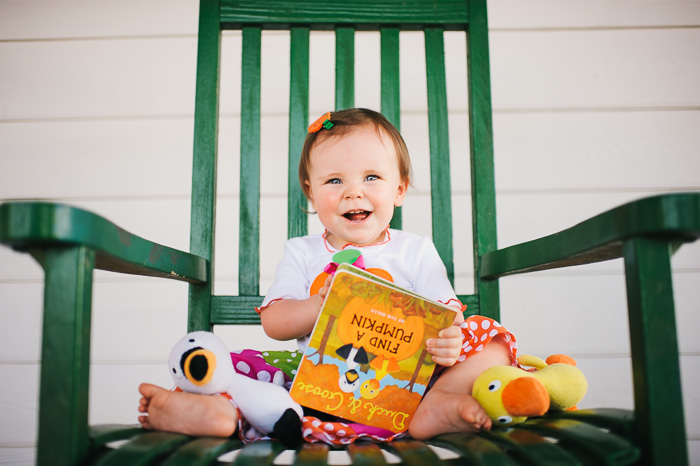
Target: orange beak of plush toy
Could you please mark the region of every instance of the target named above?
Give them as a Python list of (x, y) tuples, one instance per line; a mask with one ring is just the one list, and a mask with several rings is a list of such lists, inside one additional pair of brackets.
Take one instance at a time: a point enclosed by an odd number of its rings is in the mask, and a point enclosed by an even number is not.
[(514, 416), (540, 416), (544, 414), (549, 410), (550, 402), (550, 397), (543, 383), (533, 377), (522, 377), (510, 381), (503, 390), (502, 397), (502, 401), (507, 412)]

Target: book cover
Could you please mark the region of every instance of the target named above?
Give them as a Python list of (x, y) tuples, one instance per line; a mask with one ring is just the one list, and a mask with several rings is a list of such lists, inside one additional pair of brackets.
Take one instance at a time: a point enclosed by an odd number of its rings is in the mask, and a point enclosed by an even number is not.
[(406, 431), (436, 366), (425, 346), (426, 339), (436, 338), (440, 330), (452, 324), (454, 317), (454, 309), (421, 297), (354, 266), (341, 263), (336, 272), (290, 391), (292, 398), (302, 405), (354, 422), (383, 428), (396, 433)]

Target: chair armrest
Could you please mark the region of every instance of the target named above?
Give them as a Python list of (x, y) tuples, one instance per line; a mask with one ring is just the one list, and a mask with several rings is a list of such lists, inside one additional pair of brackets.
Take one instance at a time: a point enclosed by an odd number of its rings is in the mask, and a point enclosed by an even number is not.
[(628, 203), (598, 215), (561, 232), (528, 242), (487, 253), (482, 256), (480, 274), (482, 278), (491, 279), (512, 274), (593, 263), (622, 257), (622, 243), (634, 237), (653, 237), (666, 239), (673, 244), (696, 241), (700, 235), (700, 192), (662, 195), (645, 198)]
[(70, 246), (85, 246), (95, 251), (96, 260), (95, 267), (99, 269), (123, 273), (170, 278), (195, 283), (207, 282), (207, 260), (201, 257), (152, 242), (124, 230), (100, 216), (79, 208), (59, 204), (42, 202), (9, 202), (0, 205), (0, 242), (17, 250), (29, 252), (39, 258), (43, 249)]

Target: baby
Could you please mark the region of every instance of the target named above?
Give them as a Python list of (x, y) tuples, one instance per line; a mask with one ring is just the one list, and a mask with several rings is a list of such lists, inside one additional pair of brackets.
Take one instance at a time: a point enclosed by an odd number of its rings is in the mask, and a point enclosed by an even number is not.
[[(437, 378), (424, 397), (409, 426), (409, 434), (416, 439), (426, 439), (442, 433), (471, 432), (491, 428), (491, 420), (471, 394), (473, 382), (480, 373), (494, 365), (511, 365), (515, 358), (515, 337), (495, 321), (477, 315), (464, 320), (461, 306), (450, 284), (443, 263), (430, 239), (388, 228), (395, 207), (402, 205), (410, 182), (411, 169), (408, 151), (398, 130), (379, 113), (365, 109), (351, 109), (326, 114), (310, 127), (301, 155), (299, 177), (302, 188), (325, 229), (323, 234), (290, 239), (285, 245), (284, 256), (277, 269), (276, 278), (258, 312), (266, 335), (279, 340), (297, 339), (302, 352), (306, 347), (331, 279), (319, 282), (318, 278), (336, 252), (349, 248), (359, 249), (368, 268), (379, 269), (398, 285), (430, 298), (455, 307), (454, 325), (441, 330), (438, 338), (427, 340), (428, 350), (435, 362), (442, 367)], [(148, 384), (141, 384), (140, 420), (142, 427), (198, 435), (230, 436), (237, 429), (238, 412), (226, 398), (173, 392)]]

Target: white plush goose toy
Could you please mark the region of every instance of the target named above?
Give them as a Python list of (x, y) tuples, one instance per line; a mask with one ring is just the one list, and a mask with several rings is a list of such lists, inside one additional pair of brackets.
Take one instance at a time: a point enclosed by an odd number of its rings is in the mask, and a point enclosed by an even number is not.
[(185, 392), (204, 394), (208, 395), (226, 393), (230, 396), (244, 418), (258, 431), (278, 440), (286, 446), (291, 447), (298, 445), (302, 439), (301, 419), (304, 415), (301, 406), (292, 400), (287, 391), (282, 387), (273, 383), (262, 382), (237, 373), (234, 369), (230, 354), (222, 340), (211, 332), (198, 331), (189, 333), (179, 340), (171, 351), (169, 359), (169, 368), (175, 384)]

